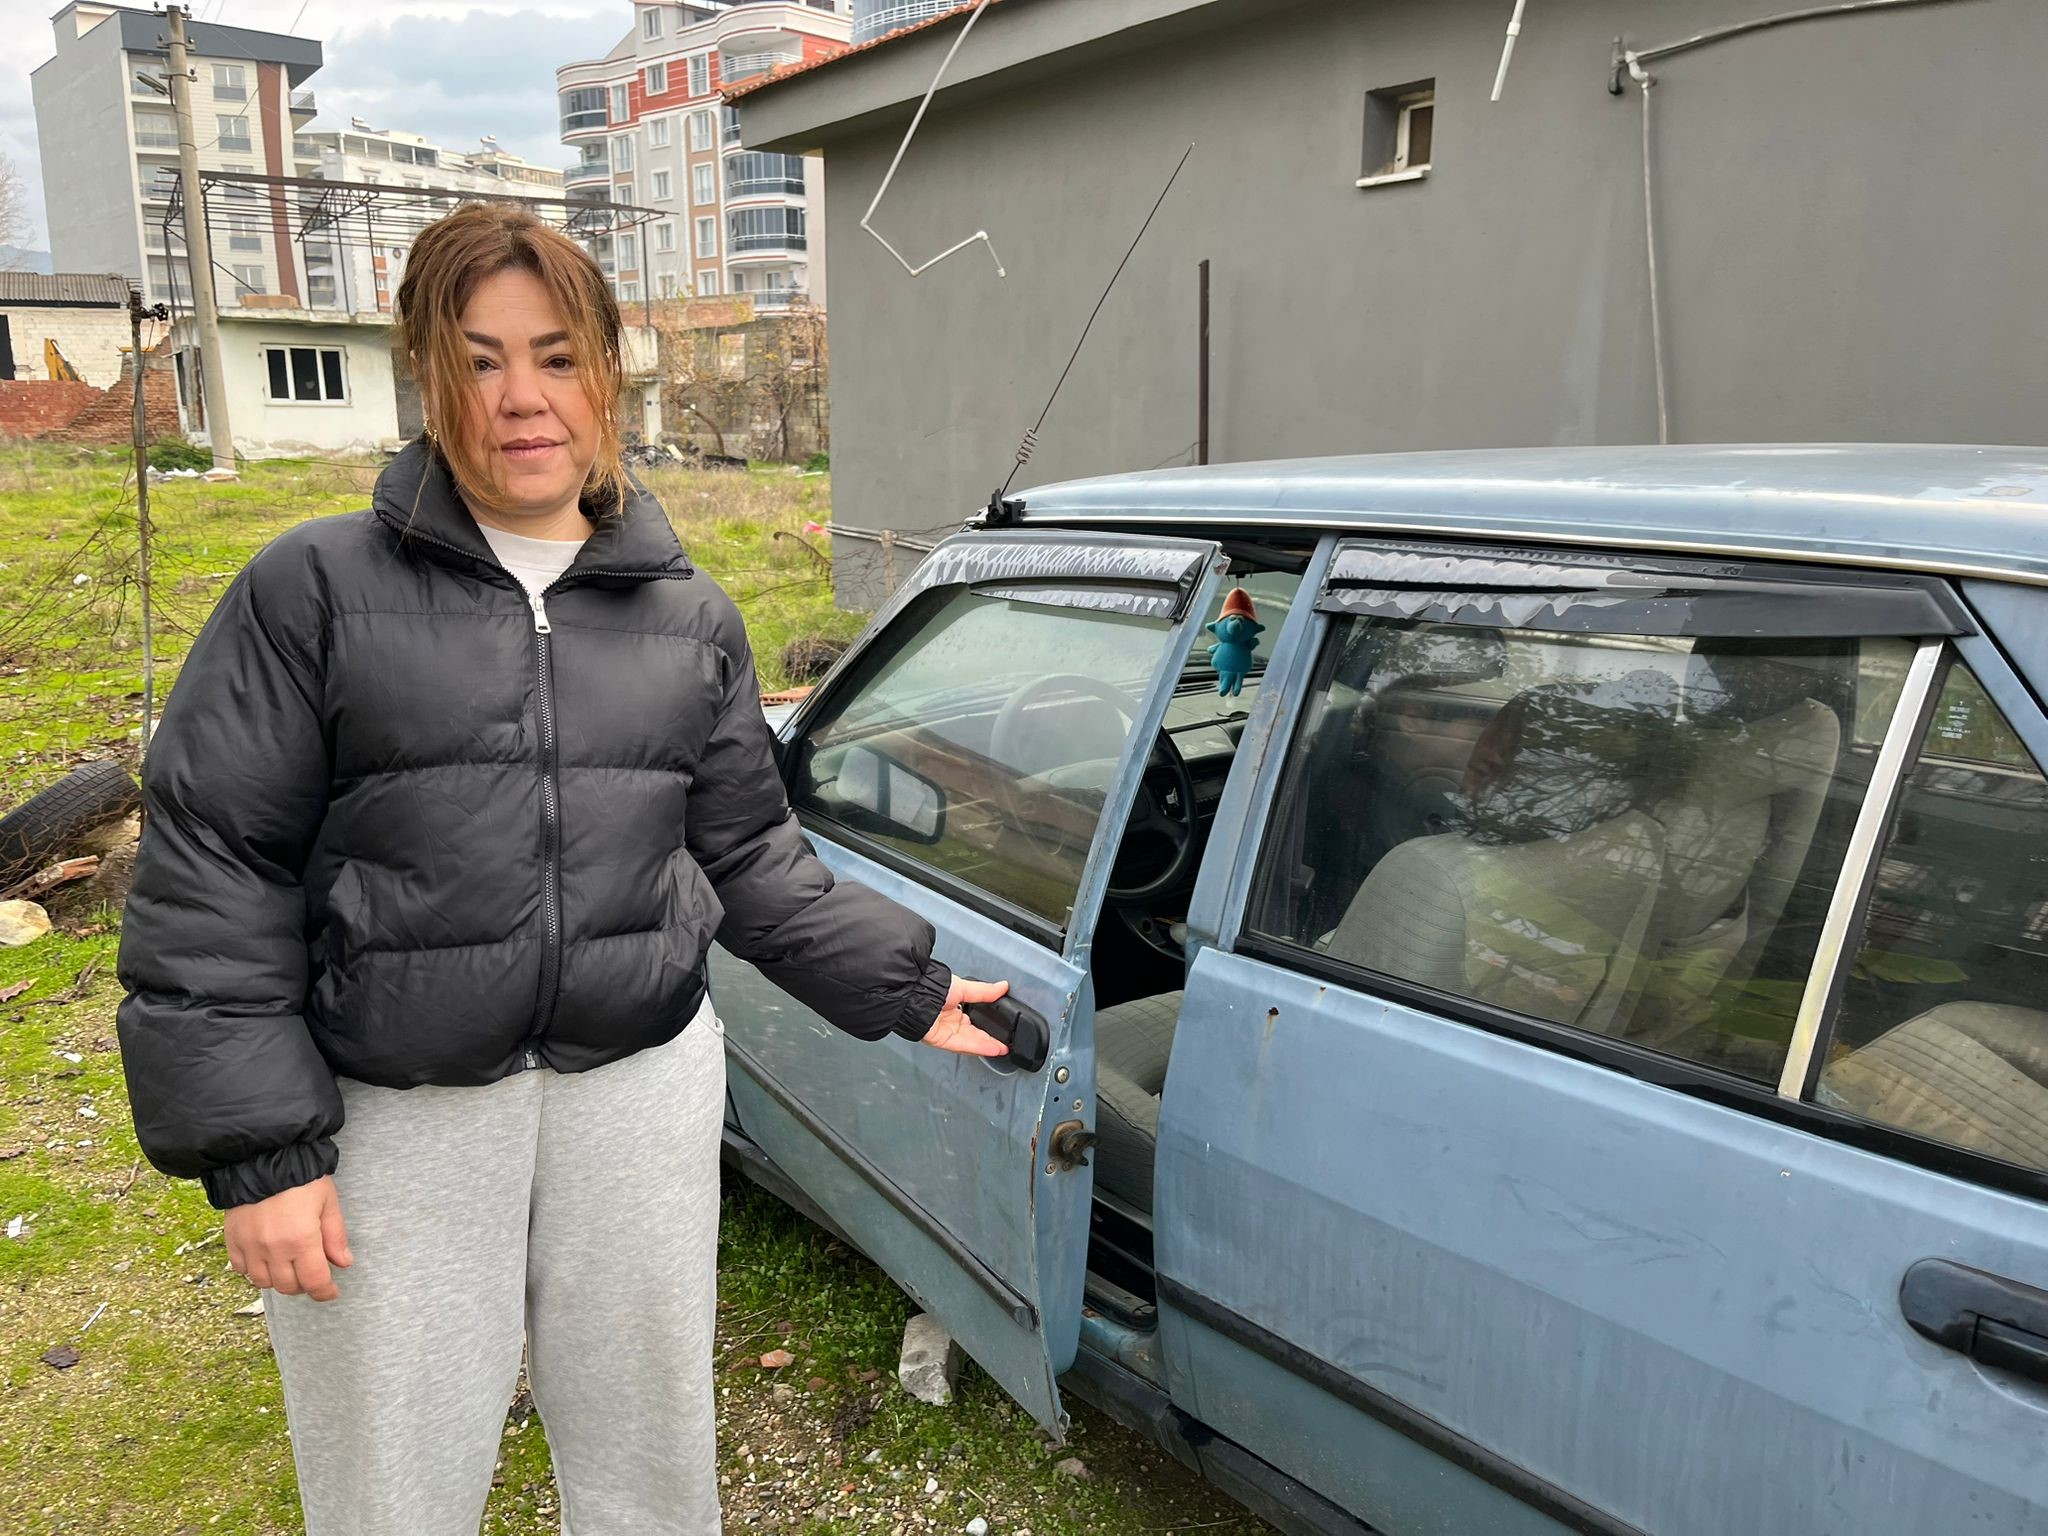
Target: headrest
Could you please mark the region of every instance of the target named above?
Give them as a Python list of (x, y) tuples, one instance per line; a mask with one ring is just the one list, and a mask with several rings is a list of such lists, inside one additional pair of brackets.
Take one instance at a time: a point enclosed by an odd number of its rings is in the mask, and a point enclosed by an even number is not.
[(1806, 699), (1828, 700), (1837, 696), (1853, 673), (1852, 643), (1837, 639), (1735, 638), (1703, 637), (1697, 640), (1686, 670), (1686, 705), (1694, 719), (1731, 722), (1754, 722), (1777, 715)]
[(1660, 762), (1669, 760), (1680, 690), (1669, 675), (1645, 667), (1616, 678), (1563, 681), (1538, 685), (1510, 698), (1482, 733), (1467, 764), (1464, 786), (1468, 804), (1465, 832), (1477, 841), (1503, 844), (1564, 837), (1610, 821), (1649, 799), (1655, 792)]

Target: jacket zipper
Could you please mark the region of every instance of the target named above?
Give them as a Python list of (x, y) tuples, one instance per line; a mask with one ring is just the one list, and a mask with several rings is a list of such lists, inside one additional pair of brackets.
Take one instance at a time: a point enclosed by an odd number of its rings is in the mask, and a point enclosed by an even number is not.
[[(559, 782), (552, 689), (551, 623), (545, 608), (546, 596), (584, 579), (645, 580), (692, 579), (695, 569), (686, 559), (681, 569), (653, 571), (573, 571), (527, 599), (536, 634), (537, 704), (543, 819), (543, 922), (545, 941), (535, 1027), (523, 1043), (522, 1070), (536, 1070), (542, 1065), (541, 1048), (558, 1003), (561, 953)], [(434, 536), (408, 528), (406, 536), (452, 552), (497, 572), (522, 592), (524, 587), (500, 564)]]
[(540, 747), (543, 836), (542, 909), (545, 944), (542, 959), (542, 975), (535, 1028), (524, 1044), (524, 1070), (536, 1070), (542, 1065), (541, 1051), (559, 999), (562, 940), (560, 870), (560, 800), (556, 729), (552, 688), (552, 627), (545, 606), (547, 596), (588, 577), (628, 580), (690, 579), (695, 571), (686, 564), (680, 571), (642, 572), (580, 571), (565, 575), (529, 599), (536, 639), (538, 733)]

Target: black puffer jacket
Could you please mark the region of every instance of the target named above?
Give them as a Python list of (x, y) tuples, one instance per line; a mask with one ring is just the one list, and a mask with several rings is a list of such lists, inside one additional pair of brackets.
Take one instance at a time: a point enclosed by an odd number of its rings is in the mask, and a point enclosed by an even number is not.
[(573, 565), (536, 606), (494, 559), (435, 451), (415, 442), (379, 478), (371, 511), (316, 520), (279, 537), (234, 582), (185, 663), (145, 771), (148, 821), (122, 935), (120, 1035), (138, 1134), (150, 1161), (170, 1175), (201, 1177), (216, 1207), (249, 1203), (333, 1171), (342, 1109), (336, 1074), (386, 1086), (483, 1084), (542, 1062), (565, 1072), (591, 1069), (675, 1037), (700, 1005), (713, 937), (850, 1034), (921, 1038), (941, 1009), (951, 976), (929, 957), (934, 933), (922, 919), (866, 888), (835, 882), (804, 841), (776, 774), (746, 636), (734, 604), (687, 561), (658, 505), (637, 487), (622, 515), (600, 518)]

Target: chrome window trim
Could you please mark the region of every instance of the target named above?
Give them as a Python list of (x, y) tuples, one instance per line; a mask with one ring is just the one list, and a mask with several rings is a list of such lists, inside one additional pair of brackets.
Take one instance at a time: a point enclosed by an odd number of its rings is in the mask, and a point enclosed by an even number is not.
[(1891, 721), (1880, 746), (1867, 791), (1850, 836), (1808, 974), (1778, 1085), (1779, 1097), (1802, 1102), (1811, 1098), (1818, 1075), (1824, 1029), (1838, 1004), (1848, 965), (1854, 962), (1851, 940), (1860, 940), (1866, 910), (1887, 839), (1910, 771), (1916, 762), (1944, 678), (1948, 644), (1942, 639), (1925, 639), (1914, 653)]

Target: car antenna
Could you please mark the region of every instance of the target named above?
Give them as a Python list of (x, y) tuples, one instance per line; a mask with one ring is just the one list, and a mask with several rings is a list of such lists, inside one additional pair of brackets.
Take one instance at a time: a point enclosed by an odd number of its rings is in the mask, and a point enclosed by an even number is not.
[(1003, 527), (1014, 523), (1023, 509), (1022, 501), (1009, 499), (1008, 493), (1017, 474), (1031, 458), (1038, 445), (1039, 435), (1060, 392), (1071, 373), (1093, 326), (1117, 281), (1141, 242), (1195, 148), (1192, 142), (1183, 154), (1098, 300), (1063, 371), (1035, 424), (1026, 431), (1015, 454), (1015, 461), (1001, 488), (994, 493), (977, 525), (984, 527)]

